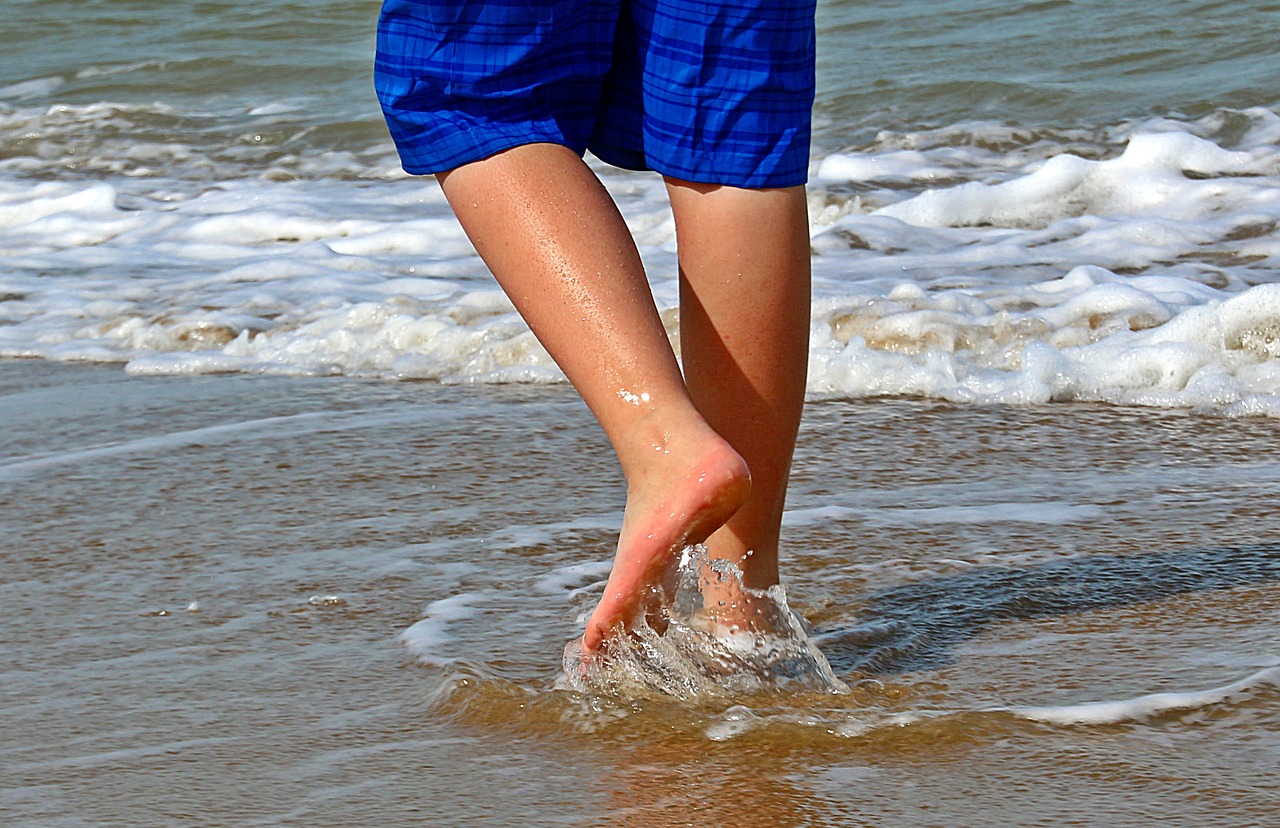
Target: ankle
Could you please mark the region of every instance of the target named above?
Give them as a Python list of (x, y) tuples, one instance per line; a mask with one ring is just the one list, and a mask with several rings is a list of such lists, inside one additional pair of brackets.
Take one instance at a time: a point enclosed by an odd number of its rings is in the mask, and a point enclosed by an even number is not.
[(687, 414), (672, 414), (651, 409), (640, 416), (624, 437), (618, 449), (619, 461), (630, 488), (667, 484), (671, 476), (698, 473), (708, 478), (705, 482), (720, 483), (709, 478), (749, 480), (749, 471), (742, 457), (694, 411)]

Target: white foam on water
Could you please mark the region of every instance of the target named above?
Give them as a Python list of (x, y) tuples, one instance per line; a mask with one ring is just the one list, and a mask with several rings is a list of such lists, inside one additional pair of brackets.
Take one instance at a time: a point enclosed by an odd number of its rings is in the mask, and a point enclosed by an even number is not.
[(1006, 710), (1024, 718), (1060, 725), (1100, 725), (1146, 720), (1168, 712), (1198, 709), (1221, 704), (1261, 686), (1280, 687), (1280, 668), (1271, 667), (1226, 685), (1198, 691), (1166, 692), (1146, 695), (1128, 699), (1085, 703), (1073, 705), (996, 708), (992, 710)]
[(597, 532), (616, 533), (621, 523), (621, 515), (614, 513), (591, 514), (565, 520), (534, 524), (519, 524), (505, 527), (487, 536), (485, 540), (486, 546), (499, 550), (541, 546), (561, 542), (570, 534), (585, 532)]
[(484, 610), (476, 605), (487, 600), (490, 595), (486, 592), (461, 593), (431, 602), (425, 609), (422, 618), (400, 634), (400, 641), (422, 664), (444, 666), (454, 662), (462, 656), (453, 652), (457, 645), (458, 637), (454, 631), (455, 624), (483, 616)]
[(702, 732), (711, 741), (727, 741), (755, 731), (776, 727), (816, 729), (836, 738), (860, 738), (881, 730), (910, 727), (937, 720), (972, 721), (974, 716), (1011, 714), (1027, 720), (1062, 726), (1099, 726), (1148, 721), (1164, 714), (1208, 708), (1248, 699), (1253, 691), (1265, 687), (1280, 688), (1280, 668), (1269, 667), (1227, 685), (1203, 690), (1158, 693), (1126, 699), (1072, 705), (996, 707), (976, 709), (929, 709), (893, 711), (874, 708), (855, 710), (816, 706), (810, 709), (733, 705), (713, 716)]
[(934, 711), (891, 713), (876, 711), (853, 713), (816, 710), (802, 712), (779, 710), (757, 712), (745, 706), (735, 706), (716, 717), (702, 732), (710, 741), (727, 741), (753, 731), (777, 726), (820, 730), (836, 738), (858, 738), (882, 729), (903, 728), (925, 721), (946, 717), (954, 713)]
[(990, 225), (1008, 227), (1045, 227), (1058, 220), (1086, 214), (1097, 215), (1153, 216), (1170, 219), (1201, 218), (1226, 201), (1232, 185), (1219, 178), (1210, 186), (1188, 177), (1188, 173), (1210, 176), (1268, 175), (1277, 172), (1277, 154), (1270, 148), (1251, 151), (1229, 151), (1187, 133), (1135, 134), (1119, 157), (1101, 162), (1063, 153), (1036, 165), (1014, 180), (994, 185), (972, 182), (946, 189), (930, 191), (878, 210), (878, 214), (923, 227), (952, 227)]
[(817, 164), (816, 179), (832, 181), (847, 180), (870, 181), (913, 181), (951, 178), (952, 172), (949, 168), (933, 163), (925, 153), (909, 150), (900, 150), (871, 154), (837, 154), (826, 157)]
[(861, 521), (870, 525), (893, 526), (912, 526), (946, 524), (1025, 523), (1051, 525), (1062, 525), (1093, 520), (1104, 514), (1103, 508), (1089, 504), (1076, 504), (1057, 501), (1028, 501), (983, 504), (972, 506), (945, 506), (922, 508), (909, 508), (886, 506), (853, 507), (830, 504), (812, 508), (787, 510), (784, 514), (784, 526), (791, 528), (830, 524), (834, 522)]
[(612, 567), (612, 562), (608, 560), (586, 561), (555, 568), (539, 578), (533, 583), (532, 588), (535, 592), (551, 595), (567, 594), (571, 596), (602, 583), (607, 579)]
[[(1280, 341), (1280, 292), (1275, 285), (1258, 285), (1237, 294), (1222, 292), (1198, 305), (1187, 299), (1209, 292), (1197, 283), (1169, 278), (1147, 281), (1120, 277), (1105, 271), (1075, 269), (1061, 279), (1021, 291), (1021, 303), (1036, 305), (1027, 311), (998, 306), (1014, 298), (1007, 289), (987, 298), (973, 291), (946, 290), (909, 301), (868, 297), (856, 307), (837, 305), (824, 314), (826, 325), (815, 323), (809, 383), (814, 392), (844, 396), (907, 395), (942, 399), (958, 403), (1040, 403), (1069, 400), (1219, 410), (1235, 405), (1271, 406), (1280, 392), (1275, 361)], [(953, 309), (954, 300), (999, 299), (974, 312)], [(1077, 289), (1059, 290), (1061, 280), (1078, 283)]]
[(167, 69), (171, 63), (166, 60), (154, 60), (148, 61), (108, 65), (95, 65), (87, 66), (76, 71), (75, 77), (79, 79), (109, 77), (124, 74), (129, 74), (146, 68)]
[(0, 87), (0, 101), (12, 101), (45, 96), (52, 93), (65, 84), (65, 79), (59, 76), (46, 76)]
[[(1280, 260), (1280, 117), (1266, 109), (1219, 112), (1196, 121), (1164, 119), (1034, 135), (1001, 125), (976, 123), (878, 138), (868, 146), (817, 159), (811, 197), (815, 278), (808, 388), (819, 397), (911, 396), (968, 404), (1033, 404), (1071, 400), (1191, 409), (1224, 416), (1280, 415), (1280, 290), (1273, 283)], [(0, 356), (119, 362), (138, 374), (263, 373), (429, 379), (445, 382), (562, 382), (564, 378), (490, 277), (432, 181), (396, 174), (390, 148), (308, 149), (297, 101), (261, 102), (233, 129), (223, 118), (164, 105), (86, 104), (0, 111), (0, 132), (26, 149), (0, 161)], [(604, 171), (648, 265), (659, 308), (675, 330), (675, 231), (658, 177)]]

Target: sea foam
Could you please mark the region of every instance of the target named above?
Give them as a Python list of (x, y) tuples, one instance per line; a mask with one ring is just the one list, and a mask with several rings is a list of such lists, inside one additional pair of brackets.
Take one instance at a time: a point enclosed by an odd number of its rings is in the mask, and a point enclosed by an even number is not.
[(1029, 719), (1059, 725), (1100, 725), (1145, 720), (1164, 714), (1219, 705), (1261, 687), (1280, 687), (1280, 668), (1270, 667), (1223, 686), (1202, 690), (1155, 693), (1122, 700), (1091, 702), (1072, 705), (1013, 707), (1007, 711)]
[[(817, 160), (811, 191), (815, 290), (811, 308), (809, 392), (816, 397), (907, 396), (976, 404), (1072, 401), (1187, 408), (1228, 416), (1273, 416), (1280, 407), (1280, 300), (1271, 284), (1280, 261), (1279, 116), (1267, 109), (1217, 112), (1198, 121), (1156, 120), (1040, 134), (982, 122), (891, 136)], [(29, 152), (0, 161), (0, 356), (118, 362), (138, 374), (252, 373), (359, 376), (465, 382), (561, 382), (565, 379), (488, 274), (434, 182), (388, 173), (388, 150), (292, 154), (279, 135), (256, 161), (241, 160), (241, 137), (173, 107), (98, 104), (0, 112), (0, 134), (42, 136)], [(674, 229), (660, 179), (598, 167), (637, 239), (669, 335), (678, 325)], [(222, 141), (226, 152), (201, 150), (226, 172), (216, 179), (182, 161), (204, 143)], [(266, 124), (293, 117), (283, 104), (248, 117)], [(152, 137), (129, 147), (110, 136), (142, 127)], [(171, 128), (190, 125), (191, 145), (175, 145)], [(58, 147), (65, 137), (85, 155), (69, 162)], [(65, 171), (71, 163), (107, 178), (95, 182)]]

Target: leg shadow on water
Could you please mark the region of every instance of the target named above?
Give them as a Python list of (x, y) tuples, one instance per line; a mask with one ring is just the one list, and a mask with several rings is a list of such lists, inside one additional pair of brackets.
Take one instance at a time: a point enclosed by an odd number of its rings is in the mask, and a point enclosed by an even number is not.
[(620, 697), (659, 696), (702, 702), (766, 693), (847, 693), (840, 675), (880, 676), (943, 668), (956, 662), (956, 649), (995, 623), (1066, 615), (1166, 599), (1177, 595), (1280, 581), (1280, 543), (1239, 547), (1181, 550), (1148, 554), (1092, 555), (1026, 567), (986, 567), (897, 586), (854, 598), (858, 611), (850, 622), (810, 634), (808, 626), (789, 606), (782, 586), (760, 591), (741, 587), (758, 622), (746, 628), (718, 623), (704, 603), (701, 581), (708, 577), (740, 579), (740, 572), (730, 563), (708, 560), (700, 546), (687, 550), (668, 593), (655, 597), (661, 613), (635, 618), (630, 634), (619, 634), (599, 657), (584, 662), (578, 640), (565, 647), (562, 688)]
[(860, 609), (853, 625), (819, 632), (814, 639), (838, 674), (886, 675), (941, 668), (955, 663), (955, 650), (990, 625), (1004, 621), (1035, 619), (1161, 600), (1183, 594), (1280, 581), (1280, 544), (1260, 544), (1241, 547), (1181, 550), (1149, 554), (1093, 555), (1023, 568), (983, 568), (889, 588), (859, 597)]

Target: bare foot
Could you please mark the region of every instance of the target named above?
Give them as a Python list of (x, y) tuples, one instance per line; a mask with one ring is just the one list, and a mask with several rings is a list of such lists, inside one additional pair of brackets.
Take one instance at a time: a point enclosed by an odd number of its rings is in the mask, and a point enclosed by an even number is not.
[(718, 560), (713, 559), (703, 562), (698, 571), (699, 588), (702, 595), (702, 619), (708, 630), (719, 633), (775, 633), (773, 611), (776, 601), (759, 590), (750, 589), (743, 584), (742, 561)]
[(613, 631), (626, 627), (636, 616), (646, 593), (661, 582), (668, 568), (686, 545), (701, 543), (735, 513), (750, 493), (750, 475), (745, 463), (729, 444), (703, 424), (676, 435), (660, 429), (650, 429), (649, 439), (642, 441), (641, 457), (649, 453), (628, 476), (628, 498), (613, 567), (602, 598), (587, 623), (582, 642), (584, 653), (591, 657)]

